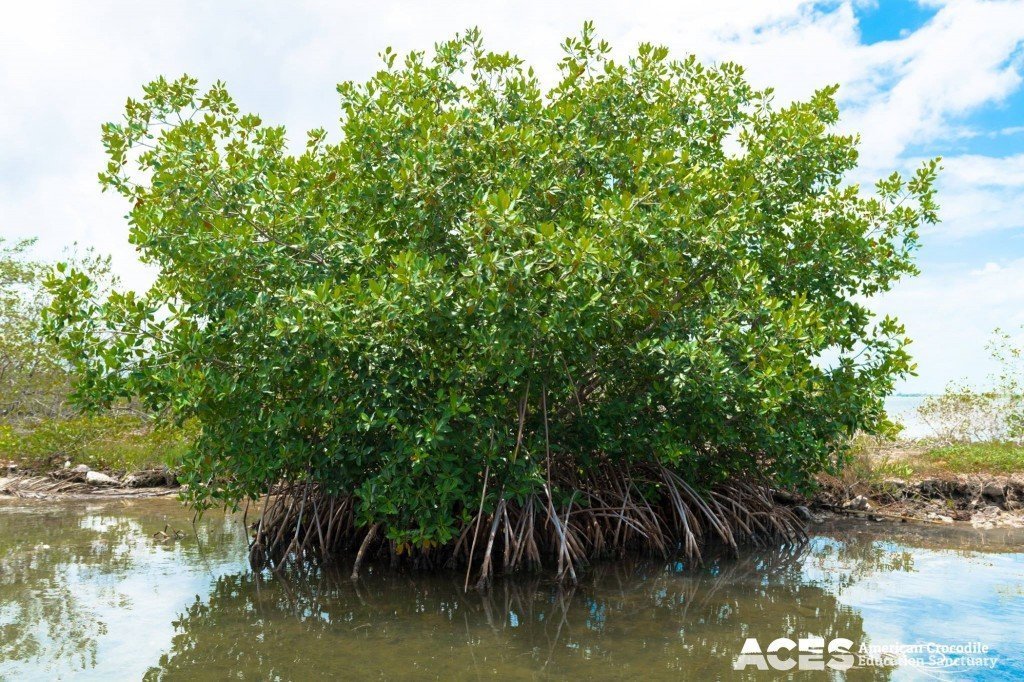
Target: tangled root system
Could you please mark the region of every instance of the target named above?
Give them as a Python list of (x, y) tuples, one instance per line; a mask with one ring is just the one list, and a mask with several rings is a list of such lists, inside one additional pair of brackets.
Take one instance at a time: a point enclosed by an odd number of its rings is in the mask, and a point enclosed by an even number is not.
[(573, 491), (568, 502), (556, 506), (549, 482), (541, 492), (518, 502), (501, 497), (489, 512), (481, 507), (448, 545), (425, 548), (395, 547), (379, 524), (361, 526), (356, 524), (356, 497), (345, 494), (329, 494), (314, 482), (277, 485), (261, 506), (259, 518), (251, 525), (250, 560), (254, 568), (272, 568), (295, 562), (324, 562), (340, 556), (356, 554), (352, 576), (356, 578), (363, 563), (370, 558), (389, 556), (392, 564), (409, 563), (417, 568), (465, 567), (467, 589), (472, 580), (482, 589), (499, 570), (506, 573), (522, 569), (556, 568), (558, 578), (576, 580), (578, 567), (596, 558), (634, 553), (682, 556), (699, 562), (706, 542), (722, 542), (736, 552), (740, 543), (797, 543), (807, 538), (801, 520), (788, 509), (775, 503), (766, 485), (736, 478), (699, 492), (665, 465), (650, 464), (623, 468), (607, 465), (585, 479), (556, 481), (560, 489)]

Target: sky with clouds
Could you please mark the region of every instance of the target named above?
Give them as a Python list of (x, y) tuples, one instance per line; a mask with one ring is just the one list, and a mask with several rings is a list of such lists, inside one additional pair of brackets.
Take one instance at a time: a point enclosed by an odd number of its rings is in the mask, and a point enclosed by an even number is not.
[(378, 67), (382, 48), (423, 49), (470, 26), (480, 26), (490, 48), (521, 54), (543, 76), (552, 76), (562, 40), (589, 19), (622, 55), (643, 41), (665, 44), (679, 57), (691, 52), (707, 62), (738, 61), (756, 86), (775, 86), (779, 102), (806, 97), (823, 85), (839, 82), (843, 129), (861, 133), (861, 168), (851, 180), (869, 181), (934, 156), (944, 157), (939, 198), (943, 223), (925, 232), (918, 262), (923, 273), (872, 304), (880, 311), (896, 314), (908, 326), (920, 374), (898, 386), (904, 392), (933, 392), (959, 377), (982, 383), (991, 370), (983, 347), (996, 327), (1020, 333), (1024, 312), (1024, 1), (902, 0), (807, 2), (800, 0), (718, 0), (714, 2), (450, 2), (414, 1), (337, 2), (306, 0), (278, 3), (255, 0), (183, 1), (171, 3), (38, 0), (6, 4), (0, 27), (0, 237), (39, 237), (37, 255), (55, 259), (73, 241), (111, 254), (124, 282), (143, 287), (150, 278), (127, 243), (126, 207), (118, 197), (100, 192), (96, 176), (104, 162), (99, 133), (101, 122), (118, 118), (125, 100), (154, 76), (190, 73), (205, 83), (223, 79), (243, 109), (259, 113), (265, 121), (286, 124), (296, 140), (308, 128), (332, 126), (339, 114), (335, 83), (368, 78)]

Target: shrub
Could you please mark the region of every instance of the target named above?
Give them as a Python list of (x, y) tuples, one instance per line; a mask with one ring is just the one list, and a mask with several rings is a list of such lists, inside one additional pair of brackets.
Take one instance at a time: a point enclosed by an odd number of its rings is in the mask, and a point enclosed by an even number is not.
[(935, 220), (932, 161), (909, 179), (888, 176), (871, 196), (842, 179), (856, 164), (855, 138), (831, 131), (839, 115), (831, 87), (783, 108), (745, 82), (740, 66), (669, 60), (666, 49), (643, 44), (626, 63), (615, 63), (589, 28), (566, 42), (558, 84), (547, 93), (519, 58), (485, 51), (475, 30), (436, 47), (436, 55), (384, 53), (384, 69), (364, 84), (341, 84), (341, 137), (314, 129), (300, 153), (291, 154), (285, 131), (239, 110), (221, 83), (202, 93), (193, 78), (155, 80), (103, 134), (110, 161), (101, 181), (130, 201), (131, 241), (160, 274), (149, 292), (96, 297), (89, 277), (72, 269), (51, 281), (50, 327), (81, 374), (77, 396), (92, 404), (138, 395), (150, 409), (200, 421), (202, 433), (184, 463), (191, 501), (200, 506), (255, 498), (280, 483), (276, 522), (293, 524), (275, 555), (333, 542), (327, 525), (337, 519), (367, 550), (379, 530), (395, 552), (444, 546), (488, 562), (493, 546), (512, 547), (512, 564), (536, 512), (553, 539), (519, 553), (576, 559), (629, 536), (649, 545), (680, 543), (695, 553), (694, 534), (759, 528), (734, 505), (764, 503), (739, 480), (798, 486), (835, 461), (854, 430), (873, 431), (883, 418), (882, 398), (910, 368), (903, 328), (893, 319), (876, 319), (862, 301), (911, 272), (919, 224)]

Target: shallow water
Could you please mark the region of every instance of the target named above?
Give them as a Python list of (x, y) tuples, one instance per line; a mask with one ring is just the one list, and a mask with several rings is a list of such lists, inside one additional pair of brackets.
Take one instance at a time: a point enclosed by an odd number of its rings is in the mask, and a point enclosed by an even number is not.
[[(463, 592), (461, 575), (394, 572), (370, 565), (356, 584), (342, 571), (281, 578), (254, 575), (245, 564), (245, 539), (240, 518), (209, 513), (192, 531), (191, 515), (171, 500), (62, 503), (0, 500), (0, 679), (473, 679), (498, 676), (507, 679), (734, 679), (733, 663), (746, 637), (756, 637), (762, 647), (779, 636), (847, 637), (856, 645), (983, 642), (997, 661), (994, 668), (960, 665), (944, 672), (904, 663), (902, 667), (861, 666), (844, 673), (848, 679), (1024, 679), (1024, 535), (1020, 531), (853, 524), (819, 525), (805, 548), (749, 551), (740, 559), (716, 558), (697, 568), (670, 561), (613, 561), (594, 566), (576, 588), (561, 589), (546, 576), (499, 581), (489, 593)], [(166, 525), (188, 532), (183, 540), (163, 543), (151, 536)], [(745, 678), (773, 679), (782, 674), (750, 667)]]

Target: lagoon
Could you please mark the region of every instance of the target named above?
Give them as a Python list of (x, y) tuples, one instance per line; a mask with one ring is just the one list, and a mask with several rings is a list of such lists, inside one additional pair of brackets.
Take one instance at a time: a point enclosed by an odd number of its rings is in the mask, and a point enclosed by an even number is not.
[[(597, 563), (575, 587), (557, 585), (548, 574), (499, 579), (487, 593), (463, 592), (461, 574), (391, 571), (384, 565), (367, 565), (359, 582), (349, 581), (345, 567), (279, 576), (253, 573), (246, 564), (246, 540), (240, 516), (209, 513), (192, 527), (191, 514), (172, 499), (114, 501), (0, 500), (0, 679), (476, 679), (497, 676), (510, 679), (733, 679), (732, 664), (748, 636), (764, 645), (778, 637), (813, 635), (848, 638), (858, 647), (932, 642), (948, 645), (982, 642), (997, 666), (957, 669), (957, 679), (1011, 679), (1024, 677), (1024, 532), (1007, 529), (990, 530), (840, 521), (814, 525), (810, 542), (800, 547), (747, 548), (739, 558), (712, 554), (702, 566), (661, 559), (629, 559)], [(853, 668), (847, 679), (918, 679), (923, 672), (907, 662), (902, 666)], [(162, 541), (163, 528), (184, 530), (183, 539)], [(769, 679), (776, 674), (748, 669), (750, 679)]]

